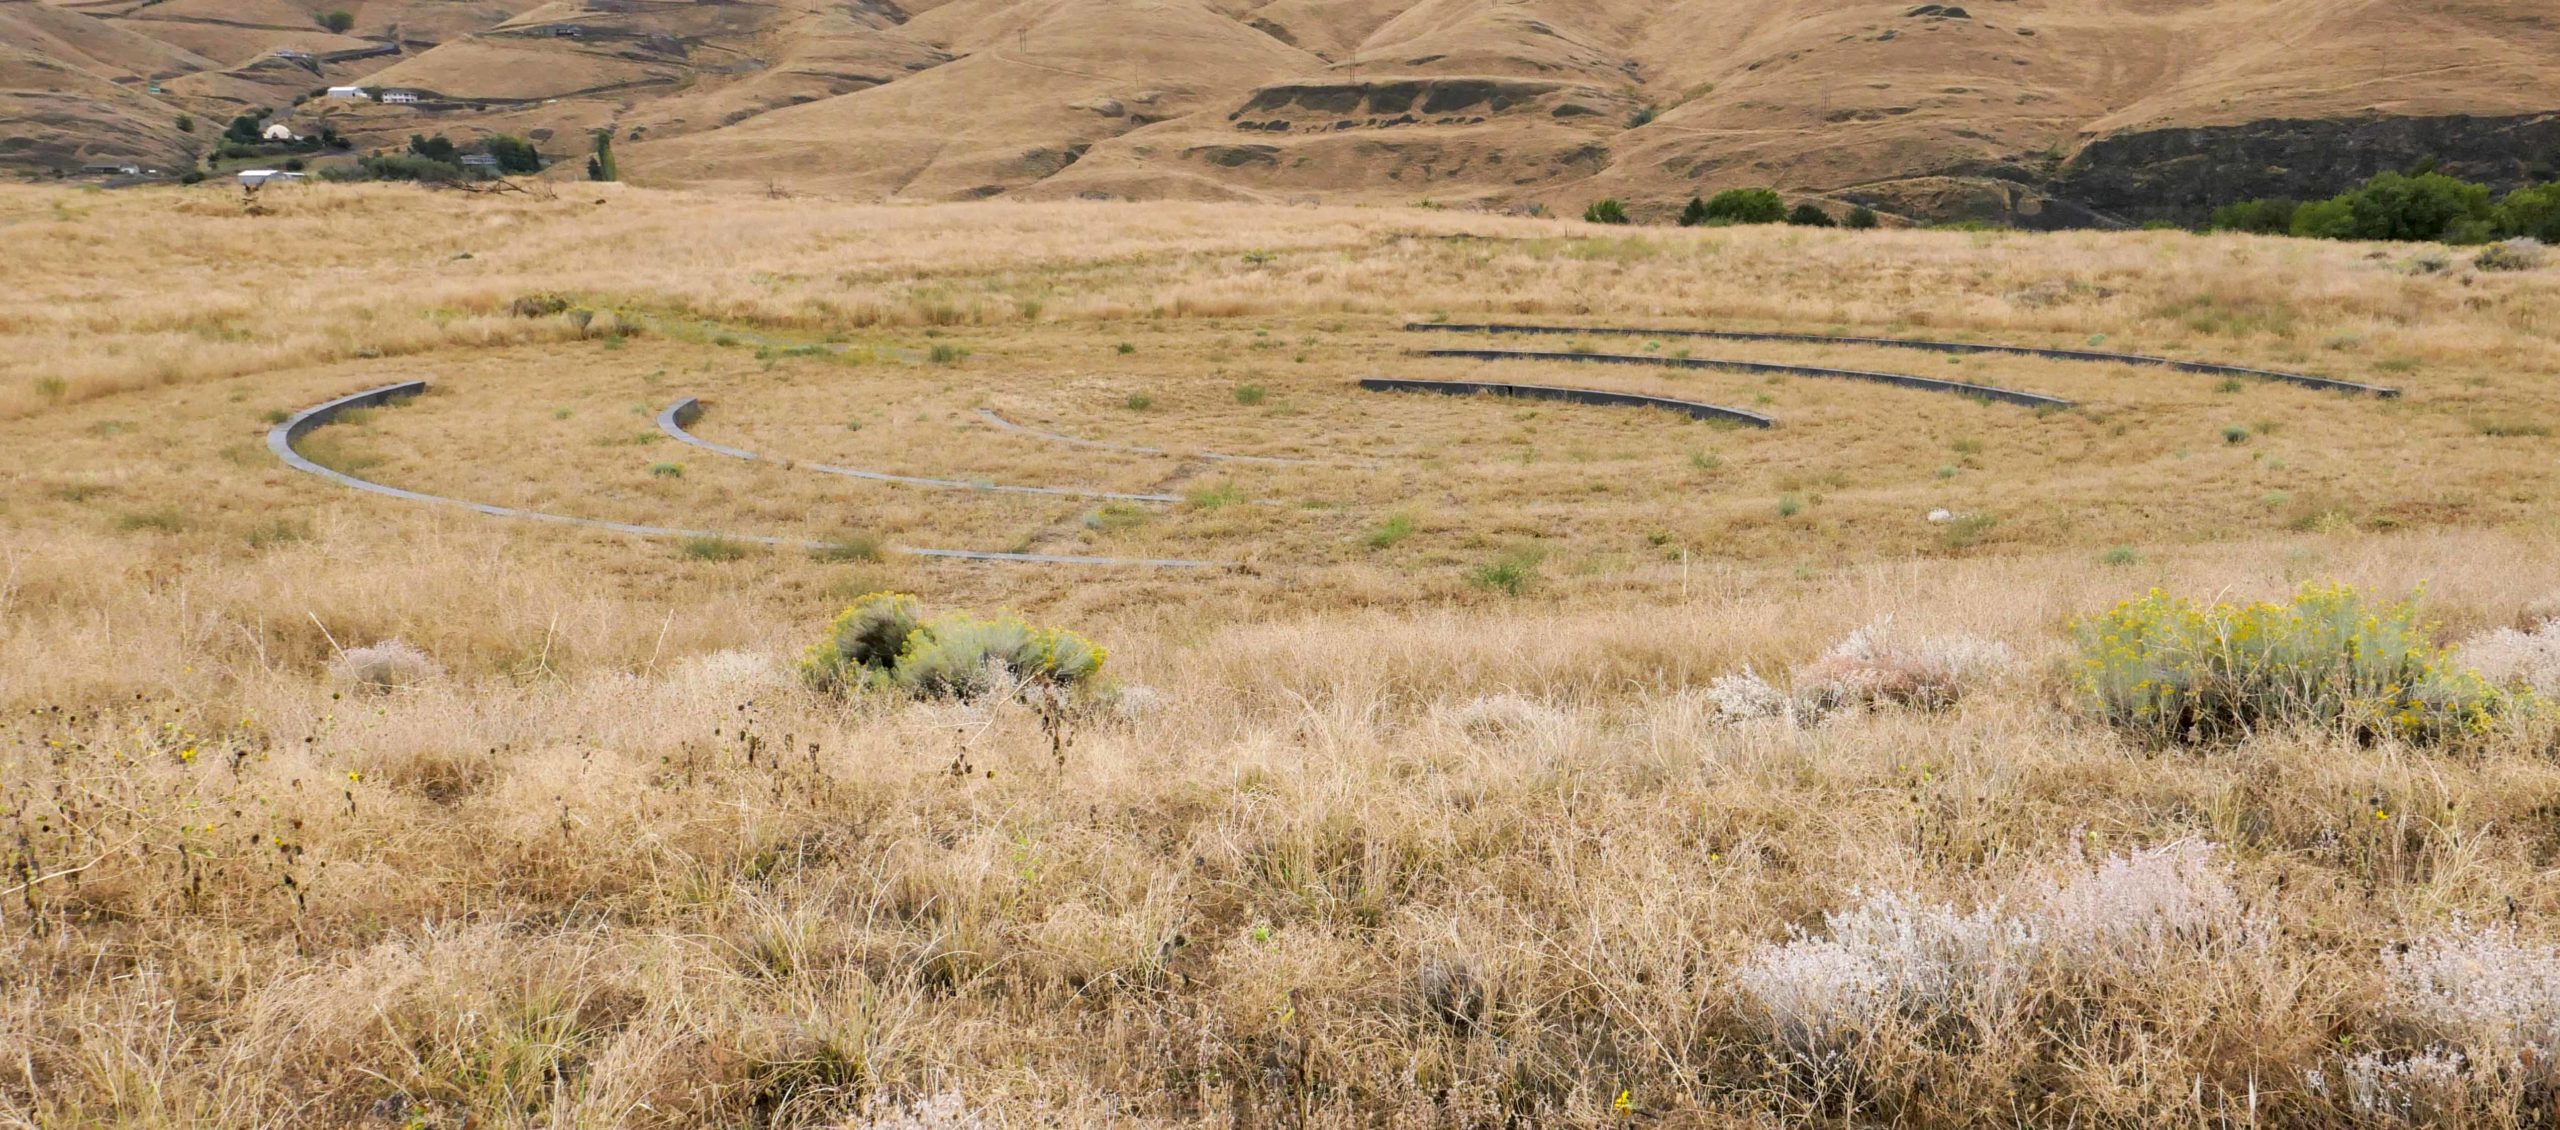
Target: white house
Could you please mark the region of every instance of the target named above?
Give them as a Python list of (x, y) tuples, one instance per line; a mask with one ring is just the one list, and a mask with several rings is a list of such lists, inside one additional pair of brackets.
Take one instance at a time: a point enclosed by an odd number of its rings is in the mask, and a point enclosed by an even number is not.
[(380, 101), (387, 104), (415, 104), (421, 101), (420, 96), (416, 91), (402, 90), (385, 91), (380, 97)]
[(360, 86), (331, 86), (325, 92), (325, 98), (340, 100), (362, 100), (368, 98), (368, 92)]
[(267, 169), (241, 170), (237, 175), (240, 184), (246, 187), (257, 187), (273, 182), (291, 182), (304, 180), (304, 173)]
[(298, 140), (297, 135), (287, 126), (281, 123), (275, 123), (267, 126), (262, 133), (263, 140), (274, 142), (292, 142)]

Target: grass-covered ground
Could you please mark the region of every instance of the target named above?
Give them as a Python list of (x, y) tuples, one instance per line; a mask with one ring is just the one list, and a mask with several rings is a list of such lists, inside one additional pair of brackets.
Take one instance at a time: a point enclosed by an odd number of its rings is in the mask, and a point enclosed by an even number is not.
[[(2271, 724), (2203, 746), (2119, 732), (2081, 692), (2072, 620), (2156, 588), (2213, 599), (2280, 598), (2322, 580), (2419, 603), (2437, 643), (2559, 614), (2548, 425), (2560, 417), (2560, 275), (2411, 270), (2409, 249), (2217, 235), (1607, 230), (1446, 212), (1077, 205), (873, 208), (584, 188), (548, 201), (312, 185), (243, 218), (226, 192), (0, 192), (0, 883), (0, 1116), (28, 1125), (987, 1125), (2540, 1124), (2560, 1001), (2549, 717), (2520, 706), (2451, 744), (2376, 726)], [(2212, 358), (2405, 387), (2394, 402), (2140, 368), (1842, 347), (1592, 338), (1590, 347), (1884, 369), (2052, 392), (2082, 406), (2052, 414), (1869, 385), (1666, 370), (1414, 359), (1403, 322), (1430, 318), (1710, 326), (1972, 339)], [(790, 666), (844, 604), (877, 589), (913, 591), (933, 611), (1014, 609), (1107, 647), (1110, 694), (1074, 710), (811, 691)], [(373, 498), (282, 468), (262, 442), (281, 413), (414, 376), (436, 391), (313, 433), (313, 458), (397, 486), (554, 513), (840, 542), (833, 553), (637, 539)], [(1651, 412), (1357, 392), (1374, 374), (1590, 385), (1713, 401), (1778, 416), (1772, 431), (1722, 429)], [(957, 565), (902, 556), (903, 545), (1215, 559), (1207, 571)], [(810, 471), (805, 464), (1179, 497), (1142, 504), (885, 485)], [(1842, 639), (1890, 615), (1888, 674), (1958, 655), (1948, 693), (1878, 693)], [(655, 412), (689, 394), (712, 402), (694, 432), (768, 457), (740, 462), (659, 435)], [(345, 656), (394, 638), (417, 648), (386, 692), (357, 681)], [(2539, 645), (2507, 638), (2452, 657), (2533, 675)], [(1030, 426), (1174, 455), (1077, 448), (992, 428), (980, 408)], [(1756, 718), (1744, 670), (1804, 697)], [(1199, 449), (1303, 462), (1210, 462)]]

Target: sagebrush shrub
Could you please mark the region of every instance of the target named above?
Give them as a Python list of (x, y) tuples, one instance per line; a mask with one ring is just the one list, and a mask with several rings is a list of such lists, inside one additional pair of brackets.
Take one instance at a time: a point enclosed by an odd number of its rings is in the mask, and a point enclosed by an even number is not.
[(2448, 650), (2431, 644), (2412, 600), (2378, 605), (2345, 585), (2314, 585), (2285, 603), (2203, 604), (2157, 591), (2071, 625), (2080, 652), (2078, 678), (2083, 696), (2102, 719), (2123, 730), (2174, 740), (2203, 741), (2237, 737), (2273, 726), (2308, 725), (2343, 729), (2360, 737), (2395, 736), (2414, 741), (2443, 741), (2482, 733), (2517, 703), (2478, 674), (2451, 663)]
[(862, 596), (837, 616), (825, 638), (810, 648), (800, 664), (803, 677), (816, 688), (828, 691), (856, 690), (888, 675), (920, 620), (920, 602), (910, 594), (877, 592)]
[(1091, 689), (1096, 683), (1107, 653), (1078, 634), (1060, 629), (1036, 627), (1008, 614), (986, 619), (955, 613), (925, 621), (916, 597), (883, 591), (863, 596), (836, 618), (826, 638), (810, 648), (800, 664), (804, 680), (819, 690), (838, 693), (867, 689), (892, 689), (923, 696), (981, 698), (1003, 691), (1030, 690), (1069, 692)]
[(982, 697), (1013, 683), (1060, 688), (1080, 687), (1100, 671), (1105, 653), (1073, 632), (1035, 627), (1008, 615), (985, 620), (956, 614), (930, 620), (911, 634), (890, 675), (899, 687), (918, 694), (967, 698)]
[(2539, 240), (2529, 237), (2518, 237), (2493, 244), (2483, 249), (2474, 257), (2474, 266), (2483, 271), (2519, 271), (2540, 269), (2547, 261), (2545, 247)]

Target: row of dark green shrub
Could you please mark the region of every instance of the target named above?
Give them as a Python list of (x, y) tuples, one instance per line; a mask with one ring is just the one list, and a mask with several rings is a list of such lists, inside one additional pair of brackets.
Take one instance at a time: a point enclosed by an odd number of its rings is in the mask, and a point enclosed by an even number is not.
[(2517, 188), (2496, 199), (2491, 188), (2428, 169), (2377, 174), (2358, 187), (2325, 200), (2303, 202), (2285, 198), (2253, 199), (2214, 210), (2207, 229), (2347, 240), (2442, 241), (2464, 245), (2525, 236), (2549, 243), (2560, 242), (2560, 181)]
[[(1777, 223), (1813, 227), (1845, 226), (1854, 229), (1870, 229), (1878, 226), (1877, 213), (1863, 205), (1853, 207), (1841, 221), (1835, 221), (1828, 212), (1808, 200), (1789, 209), (1775, 190), (1762, 187), (1726, 189), (1709, 198), (1691, 197), (1677, 219), (1681, 226), (1718, 226)], [(1587, 223), (1630, 224), (1623, 202), (1606, 197), (1587, 206), (1583, 218)]]
[[(353, 169), (330, 169), (322, 175), (332, 180), (401, 180), (437, 183), (464, 180), (468, 172), (461, 162), (463, 149), (442, 135), (413, 135), (406, 151), (397, 153), (376, 152), (361, 159)], [(481, 151), (496, 159), (499, 174), (535, 174), (543, 168), (543, 158), (533, 144), (509, 135), (495, 134), (481, 142)]]

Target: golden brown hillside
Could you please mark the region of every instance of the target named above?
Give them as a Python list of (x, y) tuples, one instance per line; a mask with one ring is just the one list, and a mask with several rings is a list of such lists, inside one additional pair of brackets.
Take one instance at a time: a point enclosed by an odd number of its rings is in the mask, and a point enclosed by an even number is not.
[[(1579, 207), (1601, 195), (1626, 198), (1638, 220), (1659, 219), (1692, 194), (1746, 183), (1903, 214), (2052, 226), (2182, 216), (2246, 195), (2320, 193), (2376, 170), (2434, 156), (2460, 174), (2501, 184), (2552, 175), (2560, 138), (2560, 24), (2539, 0), (1990, 0), (1970, 4), (1805, 0), (1773, 5), (1609, 0), (1277, 0), (1260, 4), (1187, 0), (788, 0), (763, 5), (653, 0), (163, 0), (0, 0), (0, 160), (38, 176), (109, 158), (180, 168), (214, 148), (212, 133), (181, 136), (167, 123), (270, 108), (304, 131), (324, 117), (361, 147), (398, 146), (414, 133), (525, 135), (575, 176), (595, 130), (613, 130), (625, 178), (655, 185), (737, 185), (852, 198), (1115, 197)], [(320, 87), (352, 84), (416, 93), (416, 105), (316, 99)]]

